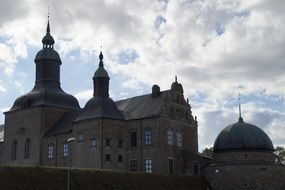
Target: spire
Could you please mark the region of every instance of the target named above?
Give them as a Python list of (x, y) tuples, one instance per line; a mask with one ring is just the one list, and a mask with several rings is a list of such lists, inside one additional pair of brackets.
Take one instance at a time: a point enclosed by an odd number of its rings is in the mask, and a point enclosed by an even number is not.
[(243, 122), (243, 119), (241, 115), (241, 104), (240, 95), (241, 97), (240, 91), (238, 94), (239, 98), (238, 96), (239, 104), (239, 122)]
[(175, 75), (175, 82), (177, 82), (177, 75)]
[(49, 10), (49, 6), (48, 9), (48, 19), (46, 31), (46, 35), (44, 36), (42, 40), (43, 46), (43, 48), (49, 48), (53, 49), (53, 46), (55, 42), (53, 38), (50, 34), (50, 30), (49, 17), (50, 17)]
[(94, 93), (93, 96), (108, 97), (109, 97), (109, 79), (110, 79), (107, 72), (104, 68), (103, 61), (103, 55), (102, 51), (100, 51), (99, 58), (99, 66), (97, 70), (95, 72), (93, 78)]
[(99, 60), (100, 60), (99, 65), (99, 67), (104, 67), (103, 62), (103, 56), (102, 51), (100, 51)]

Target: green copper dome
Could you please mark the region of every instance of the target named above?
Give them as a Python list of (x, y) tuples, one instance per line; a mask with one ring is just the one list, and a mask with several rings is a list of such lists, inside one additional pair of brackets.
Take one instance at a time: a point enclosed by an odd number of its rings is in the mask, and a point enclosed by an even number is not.
[(214, 145), (214, 151), (215, 153), (225, 151), (247, 150), (270, 151), (274, 151), (274, 148), (271, 140), (268, 136), (263, 130), (256, 126), (248, 123), (245, 123), (241, 117), (238, 122), (233, 124), (229, 125), (222, 130), (216, 139)]

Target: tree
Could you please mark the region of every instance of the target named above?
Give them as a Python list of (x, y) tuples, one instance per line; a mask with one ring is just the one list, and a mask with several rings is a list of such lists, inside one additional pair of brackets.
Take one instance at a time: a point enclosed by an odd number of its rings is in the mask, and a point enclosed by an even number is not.
[(285, 148), (283, 147), (277, 146), (275, 149), (274, 154), (275, 152), (276, 158), (276, 163), (283, 164), (285, 165)]
[(213, 157), (214, 153), (213, 151), (213, 147), (209, 147), (211, 148), (206, 148), (201, 152), (205, 155), (211, 157)]

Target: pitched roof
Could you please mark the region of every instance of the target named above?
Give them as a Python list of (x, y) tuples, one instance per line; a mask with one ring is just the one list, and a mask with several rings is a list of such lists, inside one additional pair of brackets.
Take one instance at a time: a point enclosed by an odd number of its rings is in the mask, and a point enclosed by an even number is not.
[(46, 132), (45, 136), (52, 136), (61, 134), (68, 133), (72, 131), (72, 125), (74, 120), (80, 115), (81, 111), (82, 110), (73, 110), (66, 113), (57, 121), (55, 125)]
[(134, 97), (123, 100), (118, 101), (114, 103), (111, 98), (103, 98), (98, 97), (90, 99), (86, 104), (85, 108), (80, 110), (70, 111), (65, 114), (62, 118), (58, 120), (54, 126), (44, 135), (47, 136), (52, 136), (71, 132), (73, 122), (89, 119), (98, 118), (105, 118), (127, 120), (138, 119), (151, 117), (158, 116), (160, 113), (165, 100), (168, 95), (169, 90), (160, 93), (158, 96), (154, 97), (150, 94)]
[(161, 107), (164, 105), (164, 101), (168, 94), (169, 90), (165, 91), (162, 91), (157, 97), (153, 98), (151, 94), (148, 94), (140, 96), (130, 98), (123, 100), (117, 101), (115, 102), (118, 108), (124, 116), (125, 120), (138, 119), (152, 117), (159, 115), (161, 111)]
[(79, 121), (88, 119), (103, 118), (118, 119), (122, 120), (124, 119), (121, 114), (116, 105), (112, 99), (108, 97), (93, 97), (88, 101), (83, 109), (81, 114), (75, 119), (75, 121)]

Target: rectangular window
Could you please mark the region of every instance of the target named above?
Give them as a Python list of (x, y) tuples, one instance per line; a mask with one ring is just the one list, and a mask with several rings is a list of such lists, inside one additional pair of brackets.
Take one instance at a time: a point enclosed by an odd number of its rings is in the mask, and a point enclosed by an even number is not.
[(131, 138), (130, 136), (131, 140), (130, 138), (131, 143), (131, 147), (136, 147), (137, 145), (137, 133), (134, 131), (131, 132)]
[(48, 159), (53, 159), (53, 157), (54, 145), (48, 145)]
[(111, 159), (110, 158), (110, 154), (106, 154), (106, 161), (110, 161)]
[(137, 171), (137, 160), (130, 160), (130, 171)]
[(177, 132), (176, 135), (176, 137), (177, 147), (181, 148), (182, 146), (182, 133), (181, 132)]
[(145, 172), (148, 173), (152, 173), (152, 160), (150, 159), (146, 159), (145, 162)]
[(123, 140), (121, 139), (119, 140), (118, 141), (118, 148), (123, 148)]
[(168, 145), (173, 145), (173, 131), (170, 127), (167, 131), (167, 139)]
[(123, 157), (124, 156), (120, 155), (118, 157), (118, 162), (123, 162)]
[(69, 153), (69, 144), (65, 143), (64, 145), (63, 143), (63, 157), (68, 157)]
[(169, 173), (168, 171), (169, 175), (173, 175), (174, 173), (174, 163), (173, 159), (169, 159), (168, 161), (168, 165)]
[(144, 137), (145, 146), (146, 145), (151, 145), (152, 143), (152, 132), (149, 128), (148, 130), (145, 130)]
[(91, 141), (91, 148), (96, 148), (97, 146), (97, 139), (96, 138), (92, 138)]
[(106, 146), (111, 146), (111, 139), (110, 138), (106, 138)]

